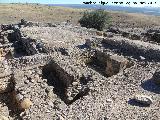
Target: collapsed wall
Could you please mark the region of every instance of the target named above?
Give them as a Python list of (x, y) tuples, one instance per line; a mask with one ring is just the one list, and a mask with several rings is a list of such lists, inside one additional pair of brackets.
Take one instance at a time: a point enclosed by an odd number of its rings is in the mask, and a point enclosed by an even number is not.
[[(14, 35), (15, 33), (15, 41), (17, 41), (17, 44), (16, 44), (18, 51), (19, 49), (24, 51), (26, 55), (34, 55), (40, 53), (47, 53), (47, 52), (46, 48), (42, 45), (42, 43), (37, 42), (37, 40), (32, 39), (24, 35), (23, 34), (19, 29), (15, 30)], [(21, 46), (20, 48), (18, 47)]]
[[(17, 24), (3, 25), (1, 25), (2, 32), (1, 30), (0, 35), (0, 42), (4, 47), (4, 44), (12, 43), (13, 44), (12, 47), (14, 47), (13, 53), (14, 57), (34, 55), (40, 53), (46, 53), (48, 52), (47, 48), (43, 45), (42, 41), (37, 41), (39, 40), (32, 39), (29, 37), (23, 34), (20, 29), (24, 27), (28, 27), (30, 24), (36, 25), (36, 23), (28, 22), (27, 22), (23, 20), (21, 20), (21, 22)], [(37, 23), (37, 25), (42, 26), (43, 26), (43, 24)], [(46, 26), (48, 25), (49, 27), (49, 24), (46, 24)], [(31, 27), (33, 25), (29, 26)]]

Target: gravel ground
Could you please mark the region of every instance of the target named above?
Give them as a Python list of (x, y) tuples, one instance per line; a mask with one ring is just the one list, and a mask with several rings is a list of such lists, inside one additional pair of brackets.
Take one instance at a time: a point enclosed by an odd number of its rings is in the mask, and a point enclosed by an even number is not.
[[(160, 68), (160, 62), (148, 61), (136, 59), (129, 55), (124, 57), (130, 60), (134, 63), (132, 66), (121, 71), (117, 74), (110, 77), (105, 77), (99, 72), (82, 62), (85, 55), (83, 54), (94, 52), (94, 48), (89, 49), (84, 45), (86, 39), (90, 38), (96, 35), (97, 37), (95, 30), (87, 30), (84, 28), (78, 28), (71, 26), (58, 26), (56, 27), (27, 27), (20, 29), (23, 33), (35, 40), (40, 41), (46, 46), (55, 49), (63, 48), (67, 50), (61, 51), (51, 52), (49, 55), (51, 56), (53, 61), (57, 64), (66, 72), (63, 73), (71, 77), (73, 73), (74, 79), (82, 75), (89, 75), (92, 82), (87, 84), (90, 90), (85, 95), (81, 96), (74, 100), (68, 105), (63, 98), (56, 92), (55, 88), (54, 81), (59, 81), (56, 73), (46, 77), (44, 71), (43, 72), (44, 65), (42, 66), (38, 65), (31, 68), (25, 69), (14, 68), (13, 73), (14, 87), (14, 91), (16, 94), (16, 99), (21, 100), (29, 99), (28, 101), (29, 107), (24, 110), (20, 110), (18, 106), (13, 106), (9, 107), (13, 101), (7, 101), (11, 93), (0, 94), (0, 106), (2, 106), (0, 110), (2, 115), (8, 117), (8, 119), (22, 120), (159, 120), (160, 118), (159, 111), (160, 107), (159, 100), (160, 87), (154, 83), (152, 77), (156, 70)], [(144, 95), (151, 98), (152, 105), (148, 106), (145, 106), (141, 104), (134, 101), (133, 98), (137, 95), (142, 96)], [(106, 53), (116, 54), (116, 51), (108, 48), (103, 48)], [(84, 46), (84, 48), (80, 48), (77, 46)], [(62, 53), (64, 52), (68, 55)], [(25, 103), (25, 107), (27, 106)]]

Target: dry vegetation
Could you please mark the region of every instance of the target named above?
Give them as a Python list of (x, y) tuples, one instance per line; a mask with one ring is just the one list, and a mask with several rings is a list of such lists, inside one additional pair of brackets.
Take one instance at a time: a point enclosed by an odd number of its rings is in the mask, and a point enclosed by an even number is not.
[[(78, 21), (83, 14), (83, 11), (84, 13), (85, 9), (78, 9), (59, 7), (51, 6), (36, 4), (0, 4), (0, 24), (5, 23), (15, 23), (21, 19), (24, 18), (27, 20), (31, 21), (42, 22), (53, 22), (57, 23), (69, 20), (71, 20), (71, 22), (77, 25)], [(160, 17), (148, 15), (139, 14), (133, 13), (117, 12), (109, 11), (109, 14), (112, 18), (112, 24), (121, 27), (138, 27), (155, 26), (160, 25), (159, 21), (160, 19)]]
[(34, 5), (28, 4), (0, 4), (0, 19), (1, 17), (0, 23), (15, 23), (21, 19), (24, 18), (27, 20), (31, 21), (42, 22), (62, 22), (67, 20), (73, 17), (72, 21), (75, 23), (79, 18), (80, 16), (81, 18), (81, 12), (84, 10), (76, 9), (76, 10), (71, 8), (55, 7), (48, 6), (44, 5), (40, 5), (32, 4)]
[(142, 28), (149, 26), (147, 27), (159, 26), (160, 24), (160, 17), (158, 16), (149, 15), (133, 13), (119, 12), (112, 12), (114, 11), (110, 12), (110, 14), (112, 17), (113, 24), (115, 25), (115, 24), (120, 27), (127, 27), (125, 28), (132, 27), (144, 27)]

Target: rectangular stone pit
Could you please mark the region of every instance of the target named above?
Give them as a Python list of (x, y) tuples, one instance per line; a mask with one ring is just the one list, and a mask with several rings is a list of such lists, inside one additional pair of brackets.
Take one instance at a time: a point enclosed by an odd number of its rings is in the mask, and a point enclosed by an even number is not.
[(50, 63), (45, 66), (44, 67), (43, 71), (44, 77), (45, 75), (47, 79), (49, 84), (51, 84), (54, 86), (55, 90), (54, 90), (57, 95), (66, 103), (69, 104), (73, 102), (84, 95), (88, 93), (89, 89), (87, 85), (87, 84), (90, 79), (89, 78), (84, 76), (83, 72), (85, 72), (85, 70), (82, 70), (80, 67), (74, 66), (74, 63), (68, 62), (68, 63), (61, 61), (56, 61), (52, 60)]
[(130, 66), (130, 62), (125, 58), (123, 56), (113, 55), (111, 56), (107, 59), (107, 60), (105, 72), (106, 72), (106, 75), (110, 77), (110, 76), (115, 75), (120, 72), (120, 71), (125, 69), (126, 68)]
[(97, 50), (94, 55), (95, 56), (91, 57), (90, 62), (87, 63), (87, 65), (95, 70), (101, 74), (106, 77), (110, 77), (117, 74), (118, 73), (126, 68), (130, 67), (133, 64), (130, 61), (122, 56), (120, 56), (116, 54), (112, 55), (114, 54), (107, 53), (100, 51)]

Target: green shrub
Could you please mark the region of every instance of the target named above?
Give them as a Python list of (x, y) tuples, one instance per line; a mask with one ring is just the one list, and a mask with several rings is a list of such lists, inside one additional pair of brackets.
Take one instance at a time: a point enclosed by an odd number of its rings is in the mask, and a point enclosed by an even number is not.
[(104, 10), (93, 10), (95, 11), (88, 12), (84, 12), (84, 13), (83, 17), (79, 20), (80, 25), (83, 27), (90, 28), (94, 28), (98, 30), (103, 30), (109, 22), (110, 18), (108, 15), (108, 13)]

